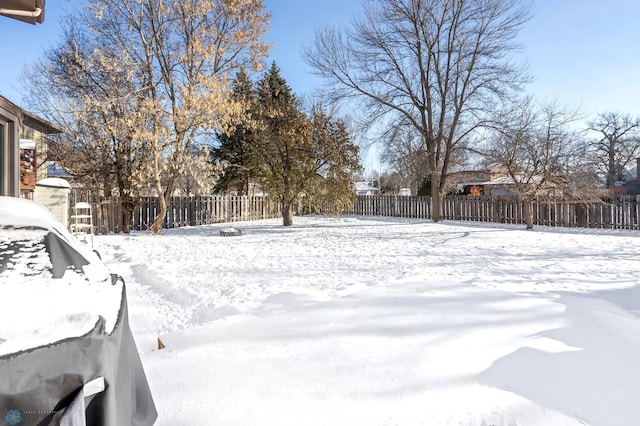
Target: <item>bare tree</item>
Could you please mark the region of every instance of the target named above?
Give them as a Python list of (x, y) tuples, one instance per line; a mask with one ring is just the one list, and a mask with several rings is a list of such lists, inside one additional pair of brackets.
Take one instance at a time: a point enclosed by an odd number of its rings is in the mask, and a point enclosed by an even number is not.
[(383, 140), (384, 147), (381, 154), (381, 161), (388, 166), (393, 175), (397, 176), (399, 181), (396, 186), (409, 187), (413, 193), (417, 193), (418, 188), (429, 174), (429, 164), (426, 150), (423, 144), (423, 140), (416, 131), (414, 127), (405, 125), (397, 125), (390, 128), (385, 134)]
[(136, 193), (139, 186), (135, 171), (149, 160), (137, 138), (140, 128), (144, 126), (145, 116), (140, 107), (142, 103), (135, 81), (130, 80), (128, 71), (111, 66), (120, 58), (105, 54), (95, 55), (100, 46), (100, 37), (96, 38), (89, 28), (70, 17), (63, 23), (62, 40), (58, 46), (47, 51), (42, 59), (25, 72), (24, 77), (27, 87), (27, 102), (30, 108), (36, 110), (66, 130), (52, 141), (49, 155), (51, 160), (59, 161), (65, 168), (72, 171), (74, 180), (95, 195), (111, 196), (117, 190), (124, 224), (123, 232), (128, 232), (131, 214), (136, 201)]
[(489, 145), (483, 153), (489, 165), (502, 169), (508, 178), (504, 183), (504, 187), (515, 188), (518, 197), (522, 200), (527, 229), (533, 229), (533, 220), (530, 202), (535, 197), (541, 195), (562, 195), (567, 187), (572, 183), (569, 177), (573, 172), (577, 155), (578, 142), (580, 141), (579, 132), (571, 128), (570, 124), (579, 119), (576, 112), (561, 108), (555, 102), (538, 108), (528, 98), (503, 116), (503, 120), (495, 129), (493, 137), (489, 139)]
[[(230, 78), (240, 69), (258, 70), (268, 47), (263, 41), (269, 18), (262, 1), (248, 0), (123, 0), (102, 0), (94, 4), (96, 19), (112, 38), (107, 48), (124, 50), (118, 66), (133, 69), (145, 88), (147, 106), (151, 113), (152, 119), (146, 133), (139, 135), (151, 148), (152, 161), (149, 170), (160, 198), (159, 211), (151, 227), (151, 232), (160, 233), (167, 210), (168, 199), (172, 195), (177, 179), (194, 160), (189, 154), (192, 148), (205, 129), (215, 129), (224, 126), (233, 111), (234, 104), (228, 98)], [(203, 166), (207, 163), (203, 157), (200, 162)]]
[(399, 116), (412, 126), (421, 137), (427, 153), (433, 198), (433, 221), (442, 219), (442, 198), (452, 155), (483, 122), (499, 101), (506, 97), (527, 80), (521, 69), (508, 61), (505, 55), (519, 47), (514, 41), (520, 29), (530, 17), (527, 6), (519, 0), (382, 0), (366, 2), (363, 16), (353, 21), (353, 29), (343, 32), (330, 28), (317, 33), (314, 44), (305, 51), (305, 59), (330, 85), (329, 94), (334, 100), (359, 99), (370, 121), (381, 120), (395, 124)]
[(187, 163), (184, 168), (183, 172), (176, 178), (175, 186), (180, 195), (185, 196), (193, 196), (206, 194), (210, 194), (215, 186), (218, 182), (220, 177), (223, 173), (223, 167), (219, 161), (215, 160), (211, 161), (208, 146), (197, 146), (195, 145), (190, 148), (189, 157), (194, 160)]
[(640, 156), (640, 118), (630, 116), (612, 112), (600, 113), (591, 123), (590, 121), (588, 130), (598, 134), (598, 139), (591, 140), (588, 145), (594, 163), (598, 170), (606, 175), (606, 187), (612, 189), (617, 181), (622, 180), (623, 169)]

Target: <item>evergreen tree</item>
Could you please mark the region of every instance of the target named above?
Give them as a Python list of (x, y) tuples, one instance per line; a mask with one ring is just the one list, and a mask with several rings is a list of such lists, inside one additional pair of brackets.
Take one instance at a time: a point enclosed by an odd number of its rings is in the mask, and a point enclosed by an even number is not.
[(422, 181), (422, 182), (419, 188), (418, 187), (417, 195), (420, 196), (426, 196), (431, 197), (432, 195), (432, 190), (431, 181), (428, 177)]
[(253, 89), (252, 83), (245, 71), (241, 69), (237, 74), (233, 86), (232, 101), (237, 103), (240, 112), (235, 116), (231, 129), (224, 132), (220, 131), (216, 135), (219, 145), (211, 151), (211, 162), (219, 161), (224, 166), (224, 174), (214, 189), (215, 192), (224, 192), (234, 189), (241, 195), (248, 194), (249, 182), (253, 176), (255, 168), (252, 163), (251, 150), (253, 131), (252, 115), (256, 105), (256, 95)]
[(329, 201), (336, 214), (352, 203), (354, 195), (352, 175), (359, 170), (359, 149), (351, 141), (344, 123), (323, 112), (320, 107), (314, 107), (311, 119), (300, 109), (300, 103), (280, 73), (278, 66), (274, 62), (271, 67), (253, 87), (247, 75), (239, 72), (234, 83), (232, 100), (237, 103), (237, 116), (233, 123), (232, 129), (218, 134), (219, 146), (212, 151), (212, 160), (218, 160), (224, 164), (225, 175), (217, 189), (221, 191), (239, 187), (239, 193), (246, 193), (249, 179), (259, 181), (267, 193), (280, 201), (284, 226), (291, 225), (295, 205), (303, 195), (319, 201)]
[(274, 62), (258, 84), (258, 108), (256, 114), (256, 123), (252, 149), (259, 163), (259, 172), (266, 191), (280, 200), (284, 226), (290, 226), (293, 222), (292, 218), (294, 206), (309, 182), (315, 159), (311, 145), (312, 141), (312, 126), (307, 116), (300, 111), (298, 101), (282, 76), (278, 67)]

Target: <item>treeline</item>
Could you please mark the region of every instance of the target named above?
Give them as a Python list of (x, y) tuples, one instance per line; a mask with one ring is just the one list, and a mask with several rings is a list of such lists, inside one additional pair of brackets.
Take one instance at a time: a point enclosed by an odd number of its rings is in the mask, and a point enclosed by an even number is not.
[[(514, 59), (513, 53), (519, 50), (518, 34), (532, 17), (530, 3), (511, 0), (420, 1), (385, 0), (369, 4), (365, 13), (355, 19), (351, 26), (343, 29), (331, 28), (319, 32), (314, 43), (305, 53), (307, 61), (328, 84), (331, 98), (349, 101), (357, 100), (369, 122), (375, 122), (382, 160), (396, 178), (396, 187), (411, 187), (414, 193), (433, 197), (433, 219), (438, 222), (443, 216), (444, 195), (451, 192), (455, 173), (469, 169), (498, 171), (505, 185), (521, 199), (529, 200), (547, 193), (551, 188), (566, 197), (588, 199), (611, 195), (624, 172), (640, 154), (639, 119), (622, 113), (602, 113), (584, 126), (578, 123), (584, 118), (579, 113), (556, 102), (541, 104), (523, 92), (532, 77)], [(527, 225), (531, 226), (532, 211), (526, 211)]]
[(69, 13), (62, 26), (61, 41), (46, 52), (25, 74), (28, 107), (66, 130), (63, 134), (51, 137), (47, 159), (61, 164), (75, 187), (99, 197), (117, 195), (123, 217), (129, 217), (142, 196), (158, 196), (159, 204), (150, 230), (157, 233), (162, 229), (172, 195), (212, 194), (215, 188), (225, 189), (237, 178), (250, 179), (280, 202), (285, 226), (291, 224), (291, 204), (299, 195), (321, 191), (346, 201), (351, 188), (350, 178), (359, 167), (359, 150), (352, 142), (343, 122), (318, 105), (311, 106), (307, 112), (281, 76), (275, 62), (263, 75), (269, 48), (265, 39), (271, 17), (262, 0), (213, 1), (207, 0), (88, 0)]
[[(581, 115), (556, 103), (540, 105), (522, 92), (531, 78), (512, 54), (519, 50), (518, 35), (531, 18), (531, 3), (514, 0), (386, 0), (368, 2), (348, 27), (319, 29), (313, 42), (304, 48), (303, 57), (316, 75), (324, 79), (323, 102), (305, 106), (293, 93), (274, 62), (264, 73), (269, 47), (265, 40), (271, 17), (262, 0), (213, 1), (209, 0), (88, 0), (70, 13), (62, 28), (62, 39), (26, 72), (28, 108), (67, 130), (51, 140), (48, 159), (61, 162), (76, 185), (102, 196), (119, 195), (122, 214), (129, 218), (140, 196), (159, 196), (158, 212), (150, 228), (153, 233), (162, 229), (170, 197), (226, 191), (245, 195), (253, 186), (279, 200), (285, 226), (292, 223), (292, 206), (304, 196), (308, 199), (332, 198), (337, 212), (350, 204), (355, 194), (352, 183), (359, 170), (359, 150), (353, 140), (368, 140), (381, 147), (382, 161), (408, 185), (433, 197), (432, 216), (435, 222), (443, 218), (443, 203), (454, 173), (470, 167), (497, 170), (521, 199), (532, 199), (552, 189), (568, 197), (587, 199), (603, 196), (601, 188), (613, 189), (633, 159), (640, 155), (639, 119), (619, 113), (604, 113), (589, 122), (586, 129), (575, 128)], [(354, 125), (348, 127), (336, 111), (350, 111)]]
[(224, 174), (216, 186), (216, 192), (228, 192), (231, 188), (240, 195), (249, 194), (249, 184), (259, 183), (261, 190), (280, 201), (284, 226), (292, 225), (294, 206), (303, 195), (312, 199), (321, 197), (330, 199), (338, 212), (352, 203), (355, 196), (353, 189), (353, 177), (360, 168), (359, 148), (353, 143), (344, 122), (333, 117), (319, 105), (314, 105), (309, 115), (304, 113), (299, 102), (282, 76), (277, 66), (274, 62), (271, 67), (257, 83), (253, 85), (245, 73), (239, 72), (234, 82), (232, 98), (241, 107), (230, 130), (218, 132), (219, 145), (212, 151), (212, 160), (225, 165)]

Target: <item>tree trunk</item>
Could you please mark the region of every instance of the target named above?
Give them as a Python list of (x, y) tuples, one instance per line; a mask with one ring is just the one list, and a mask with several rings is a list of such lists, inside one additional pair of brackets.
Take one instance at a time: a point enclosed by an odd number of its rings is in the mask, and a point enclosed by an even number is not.
[(243, 175), (242, 192), (241, 196), (242, 195), (251, 195), (249, 192), (249, 177), (245, 172)]
[(167, 203), (166, 199), (161, 192), (158, 198), (159, 200), (159, 210), (150, 228), (150, 232), (153, 234), (159, 234), (163, 228), (164, 221), (168, 210)]
[(131, 231), (131, 220), (133, 213), (135, 202), (130, 196), (124, 195), (120, 197), (121, 216), (121, 220), (122, 226), (121, 232), (129, 234)]
[(615, 147), (613, 144), (610, 144), (608, 158), (607, 183), (606, 181), (607, 188), (611, 189), (615, 187), (616, 173), (616, 168)]
[(162, 190), (162, 186), (161, 179), (158, 174), (155, 179), (156, 181), (156, 191), (158, 195), (159, 205), (159, 210), (150, 228), (150, 232), (153, 234), (159, 234), (163, 228), (164, 223), (168, 209), (168, 199), (171, 195), (173, 186), (171, 182), (168, 182), (167, 187), (165, 191)]
[(432, 218), (433, 222), (438, 222), (442, 220), (443, 213), (442, 202), (442, 195), (440, 189), (440, 181), (439, 177), (437, 173), (432, 173), (431, 178), (432, 210)]
[(523, 212), (525, 219), (526, 225), (526, 229), (528, 230), (532, 230), (533, 228), (533, 217), (530, 200), (526, 199), (524, 200), (523, 201)]
[(291, 226), (293, 223), (292, 206), (292, 202), (283, 198), (281, 205), (282, 206), (282, 210), (283, 226)]

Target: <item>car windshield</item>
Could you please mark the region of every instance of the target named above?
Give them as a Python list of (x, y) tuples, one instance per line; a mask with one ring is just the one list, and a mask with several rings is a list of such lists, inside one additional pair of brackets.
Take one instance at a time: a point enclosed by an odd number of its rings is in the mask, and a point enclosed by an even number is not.
[(81, 254), (71, 247), (54, 232), (36, 227), (19, 228), (5, 227), (0, 226), (0, 276), (17, 274), (23, 276), (32, 276), (47, 275), (53, 278), (61, 278), (68, 269), (72, 269), (80, 273), (83, 267), (89, 263)]
[(0, 229), (0, 276), (7, 278), (11, 275), (18, 273), (28, 276), (43, 275), (51, 275), (52, 264), (44, 243), (48, 231), (44, 229), (34, 228), (22, 228), (18, 229), (6, 228)]

